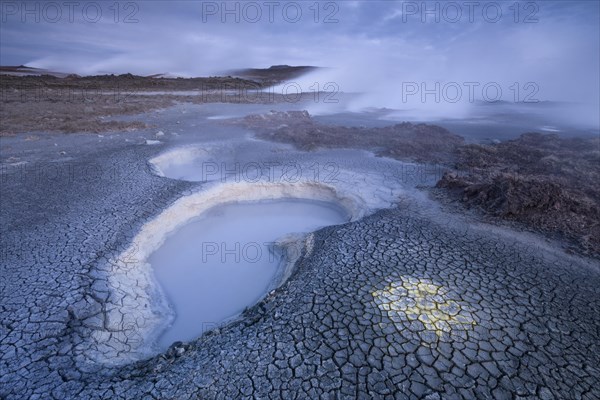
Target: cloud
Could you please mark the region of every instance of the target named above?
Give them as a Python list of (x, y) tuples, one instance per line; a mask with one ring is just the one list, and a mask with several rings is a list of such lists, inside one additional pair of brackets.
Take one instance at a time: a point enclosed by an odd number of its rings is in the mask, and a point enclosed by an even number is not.
[[(26, 23), (21, 22), (20, 10), (8, 16), (3, 1), (0, 52), (3, 64), (22, 64), (84, 74), (129, 72), (143, 74), (167, 72), (190, 76), (212, 74), (243, 67), (267, 67), (274, 64), (312, 65), (332, 67), (310, 77), (322, 84), (334, 80), (343, 91), (371, 93), (356, 103), (402, 108), (423, 107), (421, 100), (410, 104), (399, 100), (398, 92), (406, 82), (433, 84), (477, 82), (482, 85), (495, 81), (502, 87), (505, 96), (512, 95), (511, 85), (533, 82), (538, 86), (537, 96), (542, 100), (564, 100), (598, 106), (599, 78), (599, 14), (597, 2), (481, 2), (471, 15), (461, 2), (454, 3), (462, 7), (460, 20), (452, 23), (455, 14), (444, 12), (447, 2), (421, 2), (384, 1), (320, 2), (279, 2), (271, 9), (268, 2), (228, 2), (224, 8), (221, 2), (154, 1), (133, 3), (137, 8), (120, 3), (118, 16), (110, 7), (113, 3), (97, 2), (102, 10), (102, 20), (90, 23), (90, 17), (76, 10), (74, 21), (46, 22), (42, 14), (39, 23), (33, 22), (33, 15), (26, 15)], [(500, 21), (493, 21), (495, 8), (490, 6), (485, 14), (486, 4), (502, 4)], [(261, 17), (253, 23), (256, 12), (248, 3), (260, 7)], [(429, 108), (442, 109), (441, 105), (433, 103)], [(25, 3), (29, 10), (36, 8), (33, 3)], [(89, 2), (82, 2), (79, 8), (84, 9)], [(126, 24), (127, 17), (138, 22)], [(298, 6), (302, 12), (296, 22)], [(447, 102), (446, 107), (460, 108)], [(438, 7), (438, 15), (430, 12)], [(525, 23), (527, 18), (538, 22)]]

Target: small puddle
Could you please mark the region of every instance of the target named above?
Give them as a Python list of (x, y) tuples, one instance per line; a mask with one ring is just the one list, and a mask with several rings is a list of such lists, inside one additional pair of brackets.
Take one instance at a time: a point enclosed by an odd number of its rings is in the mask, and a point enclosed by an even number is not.
[(166, 348), (176, 341), (189, 341), (253, 305), (275, 286), (283, 260), (281, 252), (274, 251), (272, 244), (286, 235), (294, 233), (308, 233), (322, 227), (346, 222), (350, 218), (341, 208), (332, 203), (312, 200), (281, 199), (268, 201), (233, 203), (213, 207), (169, 236), (163, 245), (150, 256), (149, 261), (158, 280), (176, 314), (173, 324), (158, 338), (158, 347)]

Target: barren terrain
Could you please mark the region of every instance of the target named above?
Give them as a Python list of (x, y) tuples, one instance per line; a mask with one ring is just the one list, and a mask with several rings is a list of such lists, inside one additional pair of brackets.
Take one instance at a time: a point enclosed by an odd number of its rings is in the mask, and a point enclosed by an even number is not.
[(102, 132), (139, 129), (147, 126), (145, 121), (110, 121), (110, 117), (121, 115), (133, 115), (156, 109), (166, 108), (178, 102), (201, 103), (253, 103), (270, 104), (284, 101), (280, 93), (262, 91), (266, 86), (265, 82), (231, 77), (190, 78), (192, 79), (142, 77), (129, 74), (79, 77), (75, 75), (67, 75), (61, 78), (51, 75), (14, 76), (0, 73), (0, 136), (42, 131), (74, 133), (72, 132)]
[[(325, 124), (305, 111), (295, 111), (279, 97), (244, 99), (234, 87), (222, 90), (217, 86), (241, 82), (223, 78), (196, 81), (218, 85), (205, 92), (190, 81), (125, 76), (96, 78), (2, 77), (0, 181), (0, 398), (100, 399), (165, 398), (395, 398), (410, 399), (491, 398), (495, 399), (598, 398), (600, 311), (598, 263), (598, 138), (572, 139), (534, 133), (491, 145), (471, 144), (441, 126), (405, 122), (372, 128)], [(303, 187), (348, 187), (345, 197), (363, 205), (386, 203), (371, 214), (314, 232), (294, 262), (286, 281), (224, 325), (212, 324), (201, 336), (134, 362), (115, 363), (119, 355), (151, 340), (146, 333), (154, 314), (158, 287), (139, 280), (140, 268), (131, 268), (129, 255), (143, 262), (135, 237), (149, 224), (161, 228), (174, 218), (173, 204), (205, 204), (196, 200), (208, 190), (206, 182), (159, 174), (149, 160), (192, 162), (193, 156), (224, 168), (287, 161), (319, 167), (352, 163), (332, 180), (312, 174)], [(437, 185), (406, 182), (393, 168), (434, 164), (449, 171)], [(568, 239), (593, 258), (565, 253), (560, 246)], [(423, 194), (433, 193), (456, 207), (443, 207)], [(228, 102), (268, 104), (237, 106)], [(244, 192), (257, 183), (243, 182)], [(472, 214), (488, 216), (491, 224)]]

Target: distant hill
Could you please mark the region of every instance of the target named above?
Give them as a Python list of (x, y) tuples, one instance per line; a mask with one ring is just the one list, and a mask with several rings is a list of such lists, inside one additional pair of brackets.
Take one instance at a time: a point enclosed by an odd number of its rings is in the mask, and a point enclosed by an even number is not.
[(0, 89), (18, 89), (22, 90), (43, 88), (49, 90), (66, 88), (79, 89), (103, 89), (117, 88), (138, 91), (169, 90), (212, 90), (229, 89), (233, 90), (248, 89), (260, 89), (261, 85), (257, 81), (235, 77), (217, 77), (177, 78), (165, 77), (165, 74), (156, 75), (147, 77), (130, 74), (120, 74), (80, 76), (74, 74), (60, 73), (54, 73), (44, 70), (30, 68), (24, 69), (20, 67), (0, 67)]
[(300, 66), (278, 65), (274, 65), (268, 68), (253, 68), (229, 71), (225, 73), (233, 76), (255, 81), (261, 84), (261, 86), (270, 86), (294, 79), (320, 68), (313, 66)]
[[(245, 86), (264, 87), (272, 86), (287, 81), (295, 79), (319, 68), (312, 66), (302, 66), (274, 65), (268, 68), (251, 68), (229, 71), (225, 71), (221, 77), (230, 80), (245, 81)], [(161, 73), (144, 76), (139, 76), (131, 74), (123, 74), (119, 75), (109, 74), (82, 76), (66, 72), (60, 72), (43, 69), (29, 67), (22, 65), (18, 66), (0, 66), (0, 75), (19, 76), (49, 76), (57, 78), (81, 78), (84, 80), (94, 79), (99, 80), (112, 79), (116, 76), (122, 79), (134, 79), (139, 82), (146, 79), (159, 80), (165, 82), (171, 80), (183, 80), (190, 81), (206, 79), (215, 79), (220, 77), (202, 77), (184, 78), (180, 76), (169, 73)], [(147, 83), (150, 85), (156, 85), (156, 83)]]
[(61, 78), (71, 75), (72, 74), (66, 73), (58, 72), (24, 66), (23, 64), (19, 66), (0, 66), (0, 75), (25, 76), (35, 76), (48, 75), (56, 77)]

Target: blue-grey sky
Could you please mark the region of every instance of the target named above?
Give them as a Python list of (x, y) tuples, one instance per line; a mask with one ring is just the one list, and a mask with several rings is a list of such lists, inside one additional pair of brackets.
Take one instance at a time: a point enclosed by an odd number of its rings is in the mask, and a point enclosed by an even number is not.
[(20, 64), (60, 71), (88, 74), (129, 72), (139, 74), (169, 73), (186, 76), (200, 76), (242, 67), (267, 67), (274, 64), (311, 65), (331, 67), (309, 78), (324, 84), (332, 80), (345, 92), (371, 90), (377, 97), (364, 99), (362, 105), (382, 106), (374, 100), (391, 100), (390, 88), (400, 90), (405, 82), (458, 83), (467, 94), (466, 82), (477, 82), (476, 95), (481, 98), (481, 86), (494, 81), (503, 89), (503, 100), (530, 95), (537, 99), (581, 102), (598, 107), (600, 59), (599, 1), (458, 1), (454, 2), (368, 1), (251, 1), (231, 2), (179, 1), (15, 2), (1, 0), (0, 63), (4, 65)]

